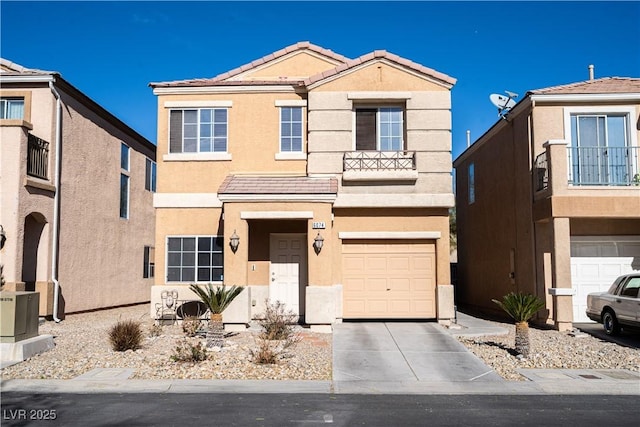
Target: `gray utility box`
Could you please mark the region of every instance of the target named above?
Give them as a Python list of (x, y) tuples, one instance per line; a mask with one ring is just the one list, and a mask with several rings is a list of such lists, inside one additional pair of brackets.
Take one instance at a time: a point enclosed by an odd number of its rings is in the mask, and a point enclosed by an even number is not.
[(0, 294), (0, 343), (13, 343), (37, 336), (38, 336), (39, 312), (39, 293), (35, 292), (20, 292), (2, 291)]

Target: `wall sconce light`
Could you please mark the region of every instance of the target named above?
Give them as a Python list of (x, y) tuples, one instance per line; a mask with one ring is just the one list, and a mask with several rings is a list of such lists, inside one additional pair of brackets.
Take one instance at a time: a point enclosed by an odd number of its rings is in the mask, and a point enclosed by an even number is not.
[(319, 231), (318, 233), (314, 240), (313, 246), (316, 253), (317, 254), (319, 254), (323, 246), (324, 238), (320, 235)]
[(6, 239), (6, 235), (5, 233), (2, 225), (0, 225), (0, 248), (1, 250), (4, 246)]
[(233, 253), (236, 253), (237, 249), (238, 249), (240, 237), (236, 234), (236, 230), (234, 230), (234, 232), (230, 237), (230, 246)]

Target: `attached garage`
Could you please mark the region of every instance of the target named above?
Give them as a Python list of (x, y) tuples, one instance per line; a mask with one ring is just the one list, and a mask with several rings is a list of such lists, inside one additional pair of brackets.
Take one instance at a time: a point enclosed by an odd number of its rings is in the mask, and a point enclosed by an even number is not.
[(571, 236), (571, 271), (573, 295), (573, 314), (574, 322), (591, 322), (586, 316), (585, 312), (586, 308), (587, 295), (592, 292), (606, 291), (618, 276), (636, 270), (640, 270), (640, 236)]
[(431, 240), (344, 240), (342, 247), (343, 300), (343, 318), (350, 319), (436, 318), (436, 252), (435, 243)]

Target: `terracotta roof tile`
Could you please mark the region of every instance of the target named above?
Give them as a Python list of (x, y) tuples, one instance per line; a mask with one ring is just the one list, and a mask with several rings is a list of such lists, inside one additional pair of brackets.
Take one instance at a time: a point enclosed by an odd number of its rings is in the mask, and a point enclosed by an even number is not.
[(336, 194), (338, 186), (336, 178), (283, 177), (263, 176), (244, 176), (228, 175), (218, 189), (218, 194)]
[(149, 83), (150, 87), (168, 87), (191, 86), (210, 86), (219, 85), (223, 81), (250, 70), (276, 59), (293, 52), (306, 49), (322, 55), (341, 63), (346, 63), (350, 59), (332, 51), (313, 44), (307, 41), (291, 45), (246, 64), (208, 79), (194, 79), (166, 82)]
[(640, 78), (618, 77), (608, 77), (591, 80), (583, 81), (562, 85), (555, 86), (533, 90), (528, 92), (528, 94), (540, 95), (551, 94), (587, 94), (610, 93), (640, 93)]
[(378, 59), (385, 59), (427, 75), (452, 85), (456, 83), (456, 79), (437, 71), (383, 50), (376, 50), (376, 51), (363, 55), (342, 65), (315, 75), (304, 80), (304, 85), (308, 86), (335, 75), (370, 61)]

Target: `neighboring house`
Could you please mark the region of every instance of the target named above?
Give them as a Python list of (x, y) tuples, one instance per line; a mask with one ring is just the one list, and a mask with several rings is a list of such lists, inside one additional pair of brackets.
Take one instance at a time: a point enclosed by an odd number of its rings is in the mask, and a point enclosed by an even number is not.
[(587, 293), (607, 289), (618, 275), (640, 268), (640, 192), (639, 147), (640, 79), (612, 77), (586, 81), (531, 91), (475, 143), (455, 160), (457, 196), (458, 268), (457, 304), (486, 311), (500, 310), (492, 301), (512, 291), (531, 293), (546, 301), (546, 311), (538, 321), (551, 323), (561, 330), (570, 329), (573, 322), (589, 321), (585, 314)]
[[(316, 329), (328, 330), (327, 326), (343, 319), (411, 318), (449, 320), (454, 317), (453, 296), (449, 268), (448, 208), (452, 207), (450, 91), (455, 79), (384, 51), (376, 51), (353, 60), (306, 42), (301, 42), (213, 78), (149, 84), (158, 98), (158, 191), (153, 198), (157, 214), (156, 280), (152, 296), (152, 314), (163, 290), (178, 289), (180, 299), (193, 299), (186, 285), (193, 283), (222, 283), (247, 287), (225, 314), (224, 323), (241, 327), (264, 310), (265, 299), (281, 301)], [(239, 243), (234, 251), (229, 243), (237, 236)]]
[(153, 195), (155, 184), (155, 146), (74, 87), (55, 72), (29, 69), (2, 59), (0, 66), (0, 222), (7, 236), (6, 244), (0, 253), (7, 290), (35, 290), (40, 292), (41, 316), (54, 314), (54, 293), (59, 295), (56, 317), (67, 313), (148, 301), (153, 279), (154, 218)]

